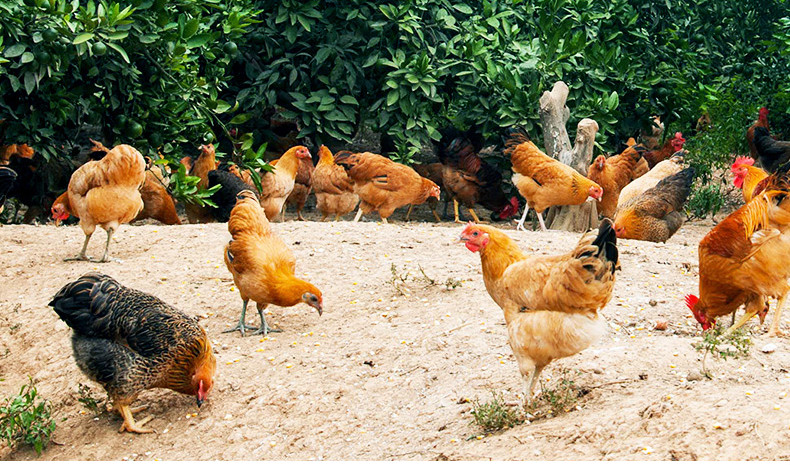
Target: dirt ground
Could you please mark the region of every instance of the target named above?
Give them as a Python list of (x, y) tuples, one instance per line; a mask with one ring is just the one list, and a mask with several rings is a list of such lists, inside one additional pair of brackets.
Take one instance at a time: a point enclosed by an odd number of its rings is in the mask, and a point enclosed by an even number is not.
[[(84, 238), (78, 226), (0, 226), (0, 397), (12, 396), (31, 375), (43, 396), (51, 401), (58, 427), (41, 458), (51, 460), (219, 459), (226, 460), (292, 459), (453, 460), (520, 459), (790, 459), (790, 359), (786, 339), (767, 339), (764, 329), (750, 322), (755, 331), (753, 350), (747, 358), (708, 361), (715, 378), (700, 377), (701, 356), (691, 345), (700, 339), (697, 326), (683, 302), (683, 294), (697, 291), (697, 243), (711, 227), (710, 221), (687, 224), (666, 245), (620, 240), (621, 266), (611, 303), (602, 311), (610, 326), (607, 336), (581, 354), (552, 363), (543, 373), (545, 382), (569, 369), (575, 383), (588, 391), (574, 411), (486, 436), (472, 423), (470, 399), (489, 400), (495, 391), (516, 402), (523, 385), (507, 341), (502, 312), (484, 290), (479, 257), (456, 242), (461, 225), (424, 222), (404, 224), (296, 222), (289, 220), (274, 227), (297, 256), (297, 271), (323, 290), (325, 310), (322, 317), (306, 305), (271, 309), (269, 323), (284, 330), (266, 339), (220, 333), (237, 321), (242, 304), (222, 260), (222, 248), (229, 238), (225, 224), (166, 226), (152, 224), (122, 227), (113, 240), (110, 253), (124, 262), (101, 264), (61, 261), (77, 252)], [(70, 330), (46, 304), (61, 286), (90, 270), (99, 270), (132, 287), (151, 293), (191, 314), (200, 315), (217, 351), (218, 371), (214, 390), (200, 411), (193, 398), (162, 390), (146, 391), (138, 402), (149, 404), (156, 435), (118, 434), (121, 420), (114, 412), (93, 416), (77, 401), (79, 383), (89, 384), (102, 399), (105, 393), (78, 370), (71, 355)], [(579, 234), (560, 232), (517, 232), (506, 226), (522, 248), (537, 254), (565, 253), (578, 241)], [(36, 459), (27, 446), (14, 453), (0, 447), (0, 458)], [(394, 265), (401, 276), (409, 274), (400, 295), (392, 283)], [(98, 256), (105, 238), (100, 230), (88, 250)], [(444, 289), (448, 278), (463, 281), (455, 290)], [(668, 321), (667, 330), (654, 330), (656, 321)], [(771, 354), (760, 350), (769, 342), (778, 346)], [(429, 286), (418, 268), (439, 284)], [(247, 321), (258, 324), (254, 311)]]

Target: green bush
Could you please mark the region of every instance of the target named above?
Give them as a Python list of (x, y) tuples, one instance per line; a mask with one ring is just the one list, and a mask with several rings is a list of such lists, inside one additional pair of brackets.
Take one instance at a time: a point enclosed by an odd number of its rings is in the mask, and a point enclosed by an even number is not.
[(14, 447), (20, 443), (31, 445), (39, 455), (48, 444), (51, 436), (55, 429), (55, 421), (51, 419), (51, 406), (49, 402), (41, 399), (32, 380), (20, 389), (19, 395), (5, 399), (0, 407), (0, 438), (5, 440), (9, 447)]

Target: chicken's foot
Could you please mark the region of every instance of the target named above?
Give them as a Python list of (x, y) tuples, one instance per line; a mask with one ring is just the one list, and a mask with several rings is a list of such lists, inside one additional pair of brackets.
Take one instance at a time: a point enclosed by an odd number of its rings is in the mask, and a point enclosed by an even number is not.
[(361, 205), (353, 221), (354, 222), (358, 222), (362, 216), (363, 212), (362, 211)]
[(297, 213), (297, 219), (300, 221), (305, 221), (305, 219), (302, 214), (301, 210), (298, 210)]
[(119, 432), (123, 432), (126, 431), (141, 434), (156, 432), (152, 429), (140, 428), (145, 424), (152, 420), (152, 415), (138, 422), (136, 422), (133, 417), (133, 410), (127, 405), (118, 406), (118, 410), (124, 420)]
[(265, 336), (271, 332), (276, 333), (283, 331), (279, 329), (274, 329), (268, 326), (265, 319), (264, 311), (265, 307), (258, 310), (261, 321), (261, 325), (252, 335), (261, 335)]
[(764, 303), (761, 298), (759, 301), (755, 301), (747, 306), (745, 314), (733, 325), (724, 332), (722, 336), (727, 337), (729, 336), (746, 323), (760, 311), (764, 307)]
[(476, 213), (473, 208), (469, 208), (468, 210), (474, 220), (474, 222), (480, 224), (485, 222), (480, 221), (480, 220), (476, 214)]
[(545, 367), (540, 366), (535, 366), (535, 367), (528, 382), (525, 376), (524, 378), (525, 384), (525, 402), (530, 401), (534, 396), (534, 388), (538, 381), (543, 368)]
[(462, 222), (459, 217), (459, 204), (457, 200), (453, 198), (454, 218), (454, 222), (457, 223), (462, 223)]
[(548, 230), (545, 224), (541, 213), (538, 212), (537, 214), (538, 218), (542, 231), (548, 231)]
[(342, 217), (341, 216), (339, 213), (335, 215), (335, 219), (334, 220), (335, 222), (340, 221), (338, 220)]
[(517, 225), (516, 229), (519, 230), (526, 230), (524, 227), (524, 223), (527, 217), (527, 216), (529, 209), (529, 205), (525, 203), (525, 207), (524, 212), (522, 216), (517, 223)]
[(775, 337), (783, 335), (780, 330), (781, 321), (781, 317), (783, 306), (786, 296), (782, 296), (778, 301), (771, 326), (768, 333), (768, 337)]
[(237, 326), (227, 330), (226, 330), (221, 333), (227, 333), (239, 331), (244, 338), (246, 329), (258, 329), (257, 327), (251, 326), (245, 324), (245, 320), (247, 307), (249, 301), (244, 299), (243, 303), (243, 307), (241, 315), (240, 320)]
[(409, 222), (410, 220), (410, 216), (413, 210), (414, 205), (412, 204), (410, 204), (405, 218), (405, 222)]
[(114, 228), (107, 228), (107, 237), (104, 254), (101, 260), (96, 260), (90, 259), (90, 261), (98, 263), (103, 263), (107, 262), (111, 260), (122, 264), (122, 260), (111, 258), (109, 256), (109, 248), (111, 239), (114, 233)]
[(431, 210), (436, 222), (441, 222), (441, 220), (435, 208), (436, 207), (431, 206)]
[(64, 258), (64, 261), (88, 261), (92, 260), (92, 257), (86, 255), (87, 247), (92, 234), (86, 234), (83, 246), (81, 252), (75, 257)]

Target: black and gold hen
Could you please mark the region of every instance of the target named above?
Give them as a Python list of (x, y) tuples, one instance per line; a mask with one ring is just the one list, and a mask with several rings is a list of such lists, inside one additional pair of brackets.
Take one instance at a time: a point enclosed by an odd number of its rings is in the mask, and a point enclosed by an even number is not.
[(74, 358), (82, 372), (105, 388), (112, 403), (124, 419), (120, 432), (150, 433), (154, 430), (141, 428), (151, 417), (136, 423), (133, 417), (134, 412), (130, 407), (141, 391), (153, 388), (165, 388), (196, 397), (198, 406), (202, 404), (213, 384), (216, 362), (206, 331), (198, 324), (197, 320), (151, 295), (121, 285), (111, 277), (97, 273), (89, 273), (63, 287), (50, 303), (59, 317), (73, 329), (72, 342)]

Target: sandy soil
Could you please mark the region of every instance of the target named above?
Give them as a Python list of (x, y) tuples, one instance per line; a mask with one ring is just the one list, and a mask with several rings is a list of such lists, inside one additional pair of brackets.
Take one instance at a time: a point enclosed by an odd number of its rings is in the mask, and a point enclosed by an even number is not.
[[(589, 390), (577, 410), (483, 437), (471, 420), (469, 399), (489, 400), (493, 390), (515, 401), (523, 386), (508, 344), (502, 313), (483, 288), (479, 258), (454, 241), (462, 227), (451, 223), (323, 223), (290, 221), (274, 226), (297, 256), (297, 271), (322, 288), (326, 310), (322, 317), (305, 305), (272, 309), (269, 323), (285, 331), (267, 339), (220, 333), (238, 320), (241, 302), (222, 260), (222, 249), (229, 237), (225, 224), (166, 226), (156, 225), (124, 226), (115, 237), (110, 251), (124, 263), (90, 264), (61, 261), (77, 252), (84, 238), (78, 227), (0, 226), (0, 396), (12, 395), (32, 376), (42, 395), (52, 401), (57, 425), (53, 443), (40, 458), (52, 460), (75, 459), (376, 459), (790, 459), (790, 360), (786, 339), (769, 340), (755, 324), (755, 345), (749, 358), (709, 363), (715, 379), (698, 379), (701, 356), (691, 346), (700, 336), (681, 298), (697, 290), (696, 244), (711, 226), (710, 222), (687, 225), (665, 245), (621, 240), (621, 269), (611, 303), (603, 311), (611, 329), (599, 343), (579, 355), (553, 363), (543, 374), (547, 380), (569, 368), (577, 384)], [(200, 315), (217, 348), (218, 373), (214, 391), (200, 411), (192, 398), (163, 390), (148, 391), (140, 397), (155, 417), (151, 424), (159, 433), (147, 435), (119, 434), (120, 418), (108, 412), (94, 418), (77, 400), (78, 383), (90, 384), (103, 399), (103, 390), (86, 379), (72, 360), (69, 329), (46, 304), (61, 286), (90, 270), (100, 270), (128, 286), (152, 293), (187, 312)], [(579, 234), (509, 231), (522, 247), (540, 255), (566, 252), (577, 242)], [(455, 291), (413, 280), (420, 268), (439, 283), (451, 278), (464, 281)], [(409, 271), (405, 295), (398, 295), (391, 282), (393, 263), (400, 272)], [(34, 459), (36, 454), (27, 447), (13, 453), (0, 447), (0, 458)], [(104, 238), (98, 232), (89, 252), (99, 255)], [(771, 341), (779, 346), (774, 353), (764, 353), (759, 349)], [(670, 322), (666, 331), (652, 329), (659, 319)]]

